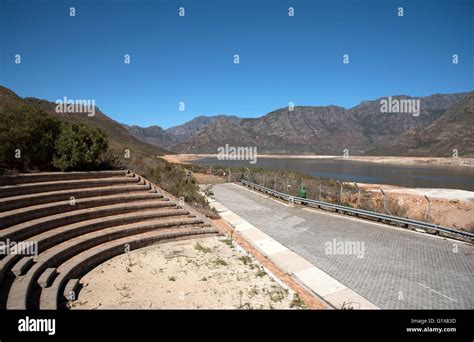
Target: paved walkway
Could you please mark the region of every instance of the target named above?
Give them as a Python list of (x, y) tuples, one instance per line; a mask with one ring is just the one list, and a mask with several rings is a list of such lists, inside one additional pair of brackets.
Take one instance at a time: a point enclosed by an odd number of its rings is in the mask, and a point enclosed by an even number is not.
[(234, 184), (219, 184), (212, 187), (217, 201), (255, 227), (312, 264), (348, 288), (377, 306), (386, 309), (474, 309), (474, 247), (464, 243), (400, 229), (344, 216), (311, 209), (292, 207), (263, 195)]

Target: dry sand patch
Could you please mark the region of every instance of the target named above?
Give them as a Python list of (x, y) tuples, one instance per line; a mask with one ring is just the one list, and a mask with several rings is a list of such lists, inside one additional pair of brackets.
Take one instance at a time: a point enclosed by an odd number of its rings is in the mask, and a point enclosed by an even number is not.
[(189, 240), (185, 240), (150, 246), (111, 259), (100, 265), (80, 279), (84, 287), (71, 305), (71, 309), (216, 309), (277, 309), (302, 308), (306, 306), (292, 290), (271, 275), (248, 253), (226, 237), (218, 236)]

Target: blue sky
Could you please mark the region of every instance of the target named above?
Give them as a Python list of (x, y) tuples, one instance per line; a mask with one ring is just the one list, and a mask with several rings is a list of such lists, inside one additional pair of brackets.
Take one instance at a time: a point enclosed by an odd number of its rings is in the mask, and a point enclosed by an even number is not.
[[(100, 1), (0, 0), (0, 84), (10, 88), (21, 96), (31, 96), (54, 101), (65, 96), (72, 99), (95, 99), (97, 106), (105, 113), (120, 122), (145, 126), (156, 124), (166, 128), (189, 120), (198, 115), (230, 114), (245, 117), (256, 117), (285, 106), (291, 101), (298, 105), (336, 105), (351, 107), (365, 100), (391, 95), (404, 94), (416, 96), (474, 90), (474, 24), (474, 1), (451, 0), (443, 1), (416, 0), (406, 1), (377, 0), (363, 1), (272, 1), (268, 0), (242, 1), (172, 1)], [(185, 7), (186, 17), (178, 17), (179, 6)], [(124, 54), (131, 54), (131, 65), (124, 64)], [(233, 64), (233, 54), (240, 54), (240, 65)], [(452, 54), (459, 54), (459, 65), (452, 64)], [(16, 54), (21, 54), (22, 63), (18, 65), (13, 62)], [(76, 17), (69, 17), (70, 6), (76, 7)], [(289, 6), (295, 7), (295, 17), (288, 17)], [(397, 17), (398, 6), (404, 7), (404, 17)], [(185, 101), (185, 112), (178, 110), (179, 101)], [(349, 64), (342, 64), (344, 54), (349, 54)]]

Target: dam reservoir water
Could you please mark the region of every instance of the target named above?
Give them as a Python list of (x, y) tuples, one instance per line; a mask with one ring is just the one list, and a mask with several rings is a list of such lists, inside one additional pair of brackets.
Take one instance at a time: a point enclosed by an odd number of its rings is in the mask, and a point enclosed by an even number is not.
[(205, 157), (190, 162), (196, 164), (214, 166), (218, 165), (227, 166), (259, 167), (280, 170), (299, 171), (312, 176), (336, 179), (342, 181), (363, 183), (386, 184), (412, 188), (444, 188), (474, 191), (474, 166), (453, 166), (449, 165), (443, 166), (428, 164), (409, 165), (405, 164), (388, 164), (335, 159), (288, 158), (258, 158), (257, 163), (252, 165), (246, 160), (219, 160), (215, 157)]

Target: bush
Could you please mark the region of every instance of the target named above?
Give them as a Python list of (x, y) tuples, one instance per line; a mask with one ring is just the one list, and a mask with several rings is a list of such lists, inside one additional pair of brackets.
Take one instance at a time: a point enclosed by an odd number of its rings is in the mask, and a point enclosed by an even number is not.
[(55, 143), (60, 131), (60, 125), (59, 121), (50, 116), (40, 109), (31, 107), (19, 107), (15, 108), (8, 108), (0, 111), (0, 163), (2, 168), (21, 170), (49, 170), (53, 168), (52, 163), (52, 159), (55, 152)]
[(39, 108), (25, 106), (21, 107), (7, 108), (0, 110), (0, 168), (21, 171), (37, 170), (41, 171), (58, 169), (63, 170), (87, 170), (110, 166), (116, 161), (104, 157), (108, 144), (107, 134), (99, 128), (91, 128), (82, 124), (62, 123)]
[(152, 172), (152, 179), (166, 190), (178, 197), (184, 197), (184, 200), (189, 203), (194, 203), (202, 200), (198, 194), (199, 187), (192, 175), (182, 168), (181, 167), (166, 163), (166, 164), (155, 167)]
[(102, 130), (98, 128), (93, 128), (80, 124), (76, 124), (62, 123), (60, 134), (56, 142), (56, 153), (53, 158), (53, 165), (63, 171), (76, 170), (85, 170), (98, 169), (102, 162), (101, 158), (107, 149), (108, 141), (106, 133)]
[(217, 218), (218, 216), (216, 211), (210, 209), (206, 200), (199, 192), (199, 186), (190, 172), (182, 167), (166, 162), (151, 169), (149, 173), (143, 175), (177, 197), (183, 197), (186, 203), (191, 205), (202, 214), (211, 218)]

